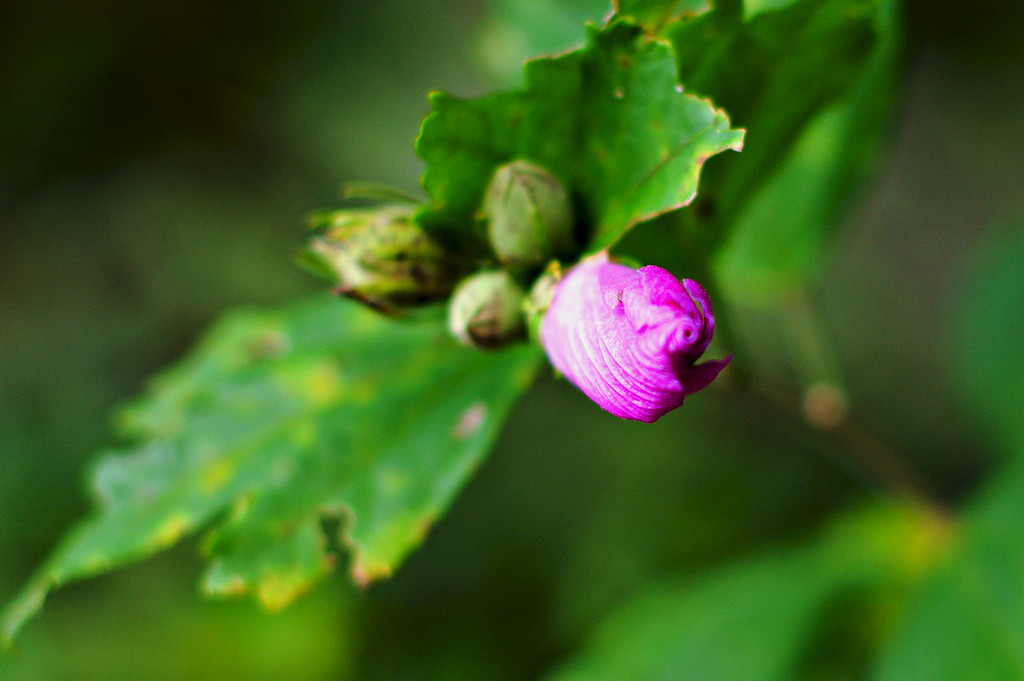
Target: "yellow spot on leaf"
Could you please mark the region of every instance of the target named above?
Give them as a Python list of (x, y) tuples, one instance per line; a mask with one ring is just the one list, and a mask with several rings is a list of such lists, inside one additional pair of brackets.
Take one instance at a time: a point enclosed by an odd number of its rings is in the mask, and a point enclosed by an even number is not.
[(156, 547), (166, 547), (178, 541), (190, 528), (190, 518), (181, 512), (172, 516), (165, 521), (156, 532), (154, 539), (154, 543)]
[(215, 462), (204, 470), (200, 482), (202, 488), (205, 492), (212, 493), (217, 491), (224, 487), (234, 473), (235, 466), (227, 460), (220, 460)]
[(248, 512), (252, 504), (252, 499), (251, 495), (246, 495), (238, 498), (231, 508), (230, 517), (233, 522), (238, 522), (242, 520)]
[(307, 377), (305, 386), (307, 395), (312, 403), (316, 406), (323, 406), (337, 401), (342, 396), (342, 384), (336, 367), (331, 363), (320, 363)]
[(429, 533), (433, 526), (436, 520), (434, 516), (430, 515), (422, 518), (415, 524), (414, 532), (416, 537), (419, 541), (423, 541)]
[(248, 589), (244, 580), (239, 574), (233, 574), (226, 578), (221, 577), (216, 583), (206, 581), (205, 588), (208, 595), (221, 597), (237, 597), (245, 594)]
[(269, 610), (278, 611), (288, 606), (310, 586), (309, 581), (292, 574), (281, 573), (264, 576), (261, 580), (258, 589), (258, 596), (262, 605)]

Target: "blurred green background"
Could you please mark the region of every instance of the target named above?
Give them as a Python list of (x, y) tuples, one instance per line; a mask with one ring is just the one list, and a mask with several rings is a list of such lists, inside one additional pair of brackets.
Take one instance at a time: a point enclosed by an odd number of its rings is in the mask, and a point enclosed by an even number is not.
[[(367, 179), (415, 189), (420, 169), (411, 146), (433, 88), (470, 98), (516, 81), (519, 59), (577, 43), (584, 18), (602, 18), (608, 8), (597, 2), (514, 2), (238, 3), (8, 0), (0, 5), (0, 457), (0, 602), (11, 597), (74, 519), (89, 508), (82, 482), (95, 452), (109, 443), (110, 409), (145, 386), (147, 376), (179, 357), (213, 319), (230, 306), (278, 303), (319, 289), (292, 261), (307, 210), (335, 205), (341, 181)], [(424, 545), (393, 579), (360, 593), (339, 576), (281, 615), (264, 615), (253, 602), (205, 602), (194, 589), (201, 568), (194, 541), (142, 564), (58, 591), (0, 665), (3, 679), (516, 679), (537, 677), (579, 643), (596, 621), (644, 582), (667, 575), (699, 575), (714, 565), (804, 538), (831, 513), (877, 493), (873, 485), (833, 454), (823, 437), (765, 407), (709, 391), (653, 427), (613, 420), (564, 383), (545, 377), (518, 407), (493, 455)], [(1013, 1), (987, 0), (970, 8), (945, 0), (907, 6), (909, 66), (900, 89), (890, 148), (869, 188), (853, 203), (808, 299), (828, 336), (858, 418), (902, 454), (939, 497), (956, 505), (998, 458), (960, 387), (957, 321), (968, 315), (961, 288), (1006, 225), (1024, 221), (1024, 45), (1018, 37), (1024, 11)], [(786, 347), (797, 341), (768, 317), (751, 310), (735, 316), (752, 360), (791, 374)]]

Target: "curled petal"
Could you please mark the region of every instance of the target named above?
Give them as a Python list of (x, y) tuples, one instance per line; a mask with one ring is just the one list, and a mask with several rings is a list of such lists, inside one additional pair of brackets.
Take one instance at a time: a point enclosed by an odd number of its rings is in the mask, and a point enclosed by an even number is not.
[(713, 336), (714, 320), (710, 300), (703, 288), (693, 280), (679, 280), (662, 267), (646, 266), (637, 270), (607, 261), (607, 257), (581, 262), (560, 281), (541, 328), (541, 341), (553, 365), (600, 406), (616, 416), (651, 423), (682, 404), (685, 397), (709, 385), (732, 358), (696, 364)]

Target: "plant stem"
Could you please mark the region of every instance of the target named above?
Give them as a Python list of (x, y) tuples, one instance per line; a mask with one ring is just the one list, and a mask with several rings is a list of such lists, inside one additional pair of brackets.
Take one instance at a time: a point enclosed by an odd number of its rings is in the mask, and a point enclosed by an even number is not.
[[(937, 517), (948, 519), (951, 514), (948, 506), (919, 472), (896, 449), (851, 415), (848, 415), (842, 422), (826, 430), (814, 428), (836, 444), (843, 456), (833, 458), (832, 463), (870, 489), (928, 509)], [(790, 422), (806, 427), (811, 425), (799, 395), (776, 386), (752, 382), (746, 386), (737, 386), (737, 391)]]

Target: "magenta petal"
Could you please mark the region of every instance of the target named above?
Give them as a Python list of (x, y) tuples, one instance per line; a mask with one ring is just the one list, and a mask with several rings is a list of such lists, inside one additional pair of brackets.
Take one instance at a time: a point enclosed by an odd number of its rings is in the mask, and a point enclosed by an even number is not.
[(721, 360), (712, 360), (690, 367), (685, 375), (686, 392), (687, 396), (706, 388), (731, 361), (733, 355), (731, 355)]
[(710, 342), (714, 324), (710, 301), (704, 289), (691, 280), (680, 281), (661, 267), (649, 266), (637, 270), (599, 258), (578, 264), (561, 280), (542, 324), (541, 341), (554, 367), (606, 410), (619, 417), (652, 422), (683, 403), (685, 396), (708, 386), (732, 358), (695, 364)]

